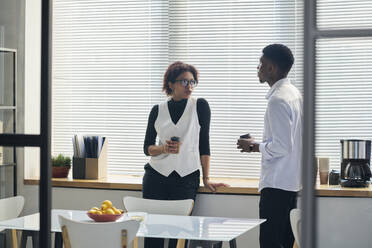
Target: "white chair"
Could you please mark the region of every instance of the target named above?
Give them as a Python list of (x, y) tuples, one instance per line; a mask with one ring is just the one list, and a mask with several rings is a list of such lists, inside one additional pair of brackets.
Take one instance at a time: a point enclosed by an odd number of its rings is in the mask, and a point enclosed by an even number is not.
[(123, 197), (124, 208), (129, 212), (146, 212), (152, 214), (157, 214), (180, 215), (190, 215), (193, 208), (194, 202), (192, 199), (180, 200), (157, 200), (147, 199), (132, 197)]
[(301, 210), (299, 209), (292, 209), (290, 213), (290, 221), (293, 234), (295, 238), (295, 243), (296, 241), (297, 247), (301, 248), (300, 247), (300, 232), (299, 234), (301, 219)]
[(81, 248), (85, 247), (94, 248), (127, 248), (136, 236), (136, 234), (139, 228), (139, 221), (131, 220), (119, 222), (104, 222), (100, 223), (88, 222), (80, 222), (69, 219), (59, 215), (59, 223), (61, 227), (64, 246), (66, 248)]
[[(123, 197), (124, 208), (129, 212), (144, 212), (152, 214), (157, 214), (180, 215), (190, 215), (194, 205), (194, 201), (192, 199), (180, 200), (157, 200), (147, 199), (132, 197)], [(177, 243), (177, 248), (183, 248), (185, 245), (185, 240), (179, 239)], [(134, 247), (138, 247), (138, 241), (139, 240), (135, 239)]]
[[(0, 200), (0, 210), (1, 208), (0, 215), (0, 221), (11, 219), (18, 217), (22, 211), (24, 206), (24, 197), (22, 196), (14, 196), (16, 197), (12, 197), (1, 199)], [(16, 230), (11, 230), (12, 246), (14, 248), (18, 247), (17, 236)], [(5, 229), (0, 229), (0, 232), (4, 230)]]

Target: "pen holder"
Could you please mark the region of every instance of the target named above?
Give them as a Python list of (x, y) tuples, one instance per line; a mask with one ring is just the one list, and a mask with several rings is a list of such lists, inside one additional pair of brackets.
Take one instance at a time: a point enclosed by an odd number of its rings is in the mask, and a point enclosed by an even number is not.
[(105, 139), (100, 153), (98, 158), (83, 158), (73, 157), (73, 179), (102, 179), (107, 177), (107, 139)]

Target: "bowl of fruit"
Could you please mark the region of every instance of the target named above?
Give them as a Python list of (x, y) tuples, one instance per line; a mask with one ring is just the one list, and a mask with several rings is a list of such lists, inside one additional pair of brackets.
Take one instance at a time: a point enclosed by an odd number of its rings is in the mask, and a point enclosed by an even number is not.
[(95, 207), (91, 208), (87, 213), (88, 216), (92, 219), (97, 222), (110, 222), (115, 221), (120, 218), (123, 214), (124, 211), (113, 206), (112, 202), (108, 200), (102, 201), (101, 208)]

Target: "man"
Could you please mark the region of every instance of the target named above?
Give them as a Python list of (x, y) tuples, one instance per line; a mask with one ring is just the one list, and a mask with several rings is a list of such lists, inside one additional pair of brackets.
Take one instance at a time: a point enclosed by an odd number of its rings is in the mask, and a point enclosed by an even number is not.
[(263, 48), (263, 54), (260, 59), (260, 63), (257, 68), (259, 81), (263, 83), (267, 82), (270, 88), (266, 96), (268, 103), (264, 119), (264, 130), (263, 139), (261, 143), (256, 142), (253, 138), (240, 138), (237, 143), (239, 149), (243, 152), (261, 152), (262, 156), (262, 164), (259, 187), (260, 194), (259, 211), (259, 217), (267, 220), (260, 227), (260, 235), (259, 239), (261, 248), (293, 248), (294, 239), (290, 224), (289, 214), (292, 208), (296, 208), (297, 202), (297, 193), (300, 189), (300, 174), (302, 151), (302, 133), (303, 105), (302, 96), (296, 87), (291, 84), (287, 76), (294, 62), (293, 54), (288, 47), (280, 44), (273, 44)]

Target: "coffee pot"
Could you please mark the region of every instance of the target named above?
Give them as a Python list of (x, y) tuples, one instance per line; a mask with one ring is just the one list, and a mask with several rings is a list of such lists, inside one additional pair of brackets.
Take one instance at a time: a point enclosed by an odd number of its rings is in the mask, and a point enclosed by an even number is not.
[(341, 178), (340, 182), (341, 186), (346, 187), (368, 187), (370, 183), (371, 173), (370, 165), (371, 145), (371, 140), (340, 140), (341, 146)]

